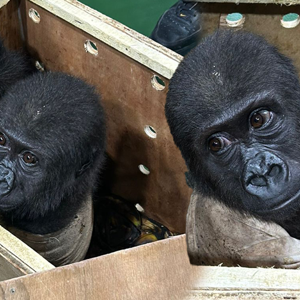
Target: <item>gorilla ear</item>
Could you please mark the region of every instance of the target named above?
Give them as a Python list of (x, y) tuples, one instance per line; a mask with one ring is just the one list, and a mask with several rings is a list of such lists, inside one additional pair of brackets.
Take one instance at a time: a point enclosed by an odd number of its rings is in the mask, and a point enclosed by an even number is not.
[(80, 177), (91, 165), (93, 160), (91, 159), (89, 160), (82, 165), (80, 169), (76, 172), (75, 177), (76, 178)]

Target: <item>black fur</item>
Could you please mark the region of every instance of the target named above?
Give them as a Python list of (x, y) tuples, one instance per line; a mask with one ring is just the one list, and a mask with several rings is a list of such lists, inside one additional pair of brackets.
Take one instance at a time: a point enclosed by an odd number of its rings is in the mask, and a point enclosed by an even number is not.
[(32, 62), (27, 55), (20, 52), (14, 51), (10, 51), (5, 48), (0, 38), (0, 72), (1, 76), (0, 77), (0, 98), (4, 93), (8, 87), (15, 83), (17, 81), (24, 78), (33, 73), (37, 71)]
[[(4, 134), (6, 140), (5, 145), (0, 146), (0, 211), (4, 214), (6, 221), (15, 226), (34, 233), (43, 233), (52, 232), (66, 225), (75, 214), (78, 208), (86, 198), (87, 194), (93, 189), (100, 169), (103, 163), (105, 143), (105, 128), (104, 113), (97, 94), (93, 88), (79, 79), (60, 73), (49, 73), (38, 73), (18, 82), (9, 89), (0, 101), (1, 112), (0, 125), (0, 132)], [(22, 156), (28, 152), (33, 153), (37, 160), (36, 164), (25, 163)]]
[[(198, 192), (215, 198), (238, 210), (251, 213), (265, 220), (272, 220), (280, 224), (296, 237), (300, 237), (300, 220), (298, 216), (300, 208), (300, 86), (297, 73), (290, 59), (279, 53), (277, 49), (269, 44), (261, 37), (245, 32), (234, 32), (225, 29), (209, 36), (188, 55), (183, 59), (170, 82), (165, 112), (175, 143), (179, 147), (189, 169), (194, 186)], [(269, 112), (269, 120), (259, 128), (253, 127), (252, 116)], [(215, 139), (222, 141), (223, 149), (214, 153), (208, 144)]]

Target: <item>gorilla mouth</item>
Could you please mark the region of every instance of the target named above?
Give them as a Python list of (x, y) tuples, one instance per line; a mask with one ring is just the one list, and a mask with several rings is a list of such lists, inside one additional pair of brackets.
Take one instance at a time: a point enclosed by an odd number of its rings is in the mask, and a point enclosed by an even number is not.
[(0, 209), (3, 211), (10, 211), (15, 209), (18, 205), (15, 203), (8, 202), (10, 203), (7, 202), (9, 201), (4, 201), (4, 204), (2, 201), (4, 200), (0, 199)]
[(284, 198), (283, 200), (278, 203), (278, 201), (276, 201), (276, 204), (272, 206), (266, 211), (258, 211), (258, 213), (267, 212), (274, 212), (285, 208), (292, 203), (298, 201), (296, 200), (300, 200), (300, 190), (298, 190), (295, 194), (295, 195), (288, 199)]

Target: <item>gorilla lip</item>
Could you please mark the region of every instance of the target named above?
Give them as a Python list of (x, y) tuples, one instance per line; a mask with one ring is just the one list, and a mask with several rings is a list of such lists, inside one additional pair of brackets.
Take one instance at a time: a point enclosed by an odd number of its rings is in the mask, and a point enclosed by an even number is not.
[[(300, 198), (300, 191), (299, 189), (297, 193), (296, 191), (296, 194), (287, 200), (283, 200), (279, 205), (276, 205), (272, 208), (268, 209), (268, 212), (272, 212), (277, 211), (281, 209), (286, 207), (287, 206), (291, 203), (297, 200), (297, 198)], [(257, 211), (257, 213), (261, 213), (265, 211)]]

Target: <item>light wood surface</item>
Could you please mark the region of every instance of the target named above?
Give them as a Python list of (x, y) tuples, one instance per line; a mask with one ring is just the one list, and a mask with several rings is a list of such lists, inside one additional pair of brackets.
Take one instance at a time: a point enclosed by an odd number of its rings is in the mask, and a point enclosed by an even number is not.
[(0, 225), (0, 281), (28, 274), (32, 274), (37, 272), (49, 270), (55, 268), (53, 266), (38, 254), (29, 247), (6, 230)]
[[(168, 300), (176, 299), (180, 300), (184, 298), (186, 291), (186, 287), (190, 285), (192, 272), (188, 271), (193, 267), (189, 264), (186, 252), (185, 236), (183, 235), (153, 243), (99, 257), (63, 267), (60, 267), (53, 270), (2, 282), (0, 284), (0, 298), (8, 300), (12, 299), (28, 300), (39, 300), (43, 299), (52, 300), (70, 300), (107, 299), (112, 300), (119, 299)], [(10, 293), (13, 288), (14, 293)]]

